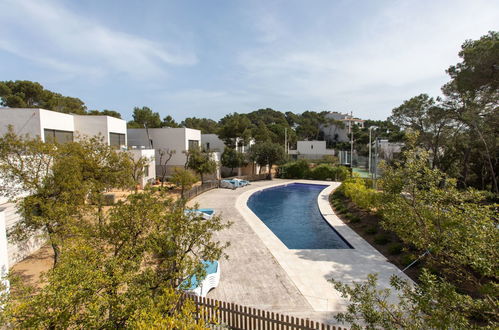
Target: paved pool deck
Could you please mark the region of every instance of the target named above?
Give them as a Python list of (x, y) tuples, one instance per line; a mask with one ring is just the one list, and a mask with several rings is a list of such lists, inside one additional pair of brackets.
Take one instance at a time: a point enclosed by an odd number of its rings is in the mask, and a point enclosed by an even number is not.
[[(221, 261), (221, 278), (220, 285), (209, 293), (208, 297), (236, 303), (243, 305), (330, 323), (334, 323), (334, 314), (344, 311), (347, 303), (333, 287), (329, 280), (333, 278), (343, 282), (364, 281), (369, 273), (378, 273), (380, 287), (388, 287), (389, 279), (392, 274), (396, 274), (405, 279), (410, 280), (382, 255), (340, 220), (329, 205), (328, 196), (340, 183), (325, 181), (289, 180), (275, 180), (254, 182), (249, 186), (235, 190), (223, 189), (216, 189), (205, 193), (192, 200), (191, 204), (198, 203), (200, 207), (214, 208), (225, 219), (234, 223), (231, 227), (217, 234), (215, 239), (232, 242), (226, 252), (230, 259)], [(255, 192), (269, 187), (287, 184), (294, 182), (328, 185), (318, 196), (318, 205), (324, 217), (335, 230), (349, 242), (353, 249), (288, 249), (273, 233), (247, 206), (247, 200)]]

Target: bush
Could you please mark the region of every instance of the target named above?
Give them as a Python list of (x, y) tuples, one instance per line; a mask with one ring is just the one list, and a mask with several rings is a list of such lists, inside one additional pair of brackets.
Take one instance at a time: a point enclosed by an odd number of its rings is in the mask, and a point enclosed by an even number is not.
[(357, 216), (353, 216), (352, 218), (351, 216), (350, 222), (353, 223), (357, 223), (361, 222), (361, 218)]
[(337, 189), (347, 197), (358, 206), (363, 209), (370, 210), (376, 208), (380, 205), (380, 194), (376, 191), (367, 187), (366, 183), (362, 178), (354, 177), (344, 181), (341, 186)]
[(388, 246), (388, 252), (392, 255), (397, 255), (401, 253), (403, 248), (402, 244), (398, 243), (393, 243)]
[(405, 266), (407, 266), (416, 260), (418, 258), (415, 255), (411, 254), (406, 254), (402, 255), (400, 260), (402, 265)]
[(384, 245), (391, 241), (390, 240), (385, 234), (381, 234), (376, 236), (375, 235), (374, 242), (378, 244), (383, 245)]
[(328, 164), (321, 164), (310, 170), (309, 175), (311, 179), (322, 180), (326, 180), (343, 181), (349, 177), (349, 171), (347, 167), (341, 166), (332, 166)]
[(309, 165), (307, 161), (305, 160), (298, 160), (298, 161), (285, 164), (281, 166), (280, 170), (281, 176), (282, 178), (291, 179), (302, 179), (308, 176), (309, 169)]
[(369, 227), (365, 230), (366, 234), (373, 235), (377, 233), (378, 232), (378, 228), (374, 226), (371, 226)]

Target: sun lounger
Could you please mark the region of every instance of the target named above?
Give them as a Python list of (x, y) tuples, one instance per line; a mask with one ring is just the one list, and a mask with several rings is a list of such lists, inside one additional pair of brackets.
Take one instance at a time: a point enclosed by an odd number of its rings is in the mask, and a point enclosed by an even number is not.
[(187, 286), (187, 288), (184, 288), (185, 291), (190, 292), (198, 296), (202, 297), (206, 297), (207, 293), (212, 289), (217, 287), (219, 283), (220, 279), (220, 265), (218, 261), (202, 261), (206, 271), (206, 277), (202, 281), (198, 281), (195, 275), (192, 276), (183, 282), (182, 286)]
[(193, 209), (185, 210), (186, 214), (190, 214), (189, 213), (201, 216), (205, 219), (208, 220), (212, 218), (215, 214), (215, 210), (211, 208), (201, 208), (199, 209)]

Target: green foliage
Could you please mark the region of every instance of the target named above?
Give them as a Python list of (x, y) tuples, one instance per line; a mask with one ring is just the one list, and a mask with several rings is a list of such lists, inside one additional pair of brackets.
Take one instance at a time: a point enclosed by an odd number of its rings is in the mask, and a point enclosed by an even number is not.
[(461, 191), (457, 189), (455, 180), (449, 178), (439, 170), (430, 168), (429, 155), (426, 151), (414, 146), (414, 138), (404, 154), (404, 163), (392, 168), (386, 168), (383, 183), (384, 190), (383, 199), (383, 226), (395, 232), (406, 243), (414, 245), (417, 249), (424, 250), (428, 249), (432, 250), (431, 257), (442, 266), (459, 272), (463, 279), (469, 276), (478, 281), (472, 273), (476, 272), (487, 276), (495, 276), (495, 271), (498, 267), (499, 235), (496, 223), (496, 206), (482, 203), (483, 195), (473, 190)]
[(309, 163), (305, 160), (298, 160), (298, 161), (287, 163), (281, 166), (280, 169), (281, 176), (282, 178), (291, 179), (302, 179), (308, 177), (309, 167)]
[(373, 235), (377, 233), (378, 232), (378, 228), (375, 226), (370, 226), (365, 230), (366, 234)]
[(348, 198), (358, 206), (362, 208), (367, 210), (371, 210), (379, 207), (380, 203), (380, 194), (373, 189), (367, 187), (364, 179), (357, 177), (346, 179), (338, 189)]
[(161, 122), (161, 127), (166, 127), (177, 128), (181, 127), (173, 118), (172, 116), (168, 115), (164, 117), (162, 123)]
[[(148, 192), (129, 195), (125, 201), (121, 201), (111, 208), (104, 221), (91, 221), (81, 228), (80, 235), (65, 240), (65, 250), (57, 267), (46, 273), (44, 285), (37, 290), (23, 287), (16, 283), (16, 290), (11, 291), (3, 308), (4, 323), (16, 328), (144, 328), (155, 326), (198, 328), (205, 324), (199, 323), (192, 317), (193, 306), (187, 302), (182, 303), (178, 294), (174, 291), (185, 278), (193, 274), (201, 278), (206, 275), (200, 260), (217, 260), (223, 256), (223, 250), (227, 245), (213, 240), (213, 234), (229, 226), (217, 216), (207, 221), (193, 212), (187, 212), (183, 200), (174, 202), (157, 194)], [(98, 217), (97, 214), (90, 213), (86, 216)]]
[(220, 139), (222, 139), (227, 146), (233, 148), (237, 148), (237, 144), (239, 138), (244, 144), (248, 143), (252, 135), (251, 131), (252, 127), (251, 121), (243, 114), (234, 113), (224, 116), (219, 122), (219, 128), (218, 135)]
[(98, 205), (101, 216), (105, 190), (113, 188), (128, 188), (134, 185), (130, 158), (124, 153), (119, 153), (103, 142), (101, 138), (81, 138), (79, 142), (71, 142), (60, 144), (45, 143), (39, 139), (18, 136), (10, 129), (0, 140), (0, 173), (3, 179), (1, 194), (10, 198), (17, 203), (18, 212), (23, 216), (10, 233), (15, 240), (22, 241), (41, 230), (46, 234), (54, 252), (54, 265), (59, 259), (61, 242), (67, 237), (71, 236), (78, 223), (84, 223), (84, 215), (91, 202)]
[(145, 107), (140, 108), (138, 107), (134, 107), (132, 116), (133, 120), (127, 123), (128, 128), (144, 128), (145, 126), (148, 128), (157, 128), (162, 127), (162, 122), (159, 113), (152, 111), (149, 107)]
[[(283, 161), (285, 156), (283, 147), (278, 144), (270, 142), (264, 142), (262, 143), (257, 143), (252, 146), (250, 152), (250, 159), (254, 161), (262, 167), (268, 165), (271, 170), (273, 165)], [(271, 171), (269, 174), (269, 178), (271, 178)]]
[(170, 179), (170, 181), (176, 185), (181, 188), (181, 196), (183, 199), (185, 190), (189, 190), (192, 186), (192, 185), (198, 181), (198, 177), (190, 170), (184, 169), (176, 169), (174, 173)]
[(36, 82), (18, 80), (14, 81), (0, 81), (0, 105), (13, 108), (42, 108), (59, 112), (67, 113), (84, 114), (86, 113), (86, 107), (83, 101), (77, 98), (69, 97), (47, 90), (40, 84)]
[(353, 216), (349, 219), (351, 223), (357, 223), (361, 222), (362, 219), (360, 217), (356, 216)]
[(309, 177), (313, 179), (320, 180), (328, 180), (328, 179), (336, 181), (343, 181), (349, 177), (349, 171), (346, 167), (342, 166), (332, 166), (328, 164), (320, 164), (310, 170)]
[(215, 134), (217, 133), (219, 128), (219, 124), (215, 121), (211, 119), (203, 118), (189, 117), (182, 121), (180, 125), (183, 127), (189, 128), (196, 129), (200, 130), (202, 134)]
[(194, 148), (184, 152), (186, 155), (187, 161), (185, 167), (194, 170), (201, 177), (201, 181), (204, 182), (204, 175), (214, 173), (217, 169), (217, 165), (216, 161), (212, 159), (212, 153), (205, 151), (203, 151), (199, 148)]
[(374, 241), (377, 244), (384, 245), (390, 242), (390, 240), (387, 236), (386, 234), (379, 234), (375, 236)]
[(397, 255), (401, 253), (403, 249), (403, 248), (402, 244), (398, 243), (391, 243), (388, 247), (388, 252), (393, 255)]
[(117, 111), (104, 109), (104, 110), (101, 111), (97, 110), (91, 110), (86, 113), (89, 115), (103, 115), (117, 118), (121, 119), (121, 114), (118, 112)]
[[(373, 274), (368, 275), (368, 282), (358, 282), (351, 285), (332, 280), (335, 289), (339, 291), (344, 298), (348, 298), (350, 302), (346, 312), (338, 314), (335, 318), (340, 322), (348, 323), (351, 329), (469, 329), (477, 327), (467, 321), (475, 307), (472, 299), (468, 296), (457, 293), (454, 287), (448, 283), (427, 272), (423, 271), (420, 277), (420, 286), (414, 287), (409, 283), (395, 276), (391, 277), (390, 284), (393, 289), (378, 289), (377, 276)], [(397, 294), (396, 303), (391, 299)]]
[(232, 175), (234, 167), (235, 168), (244, 167), (247, 163), (246, 159), (245, 154), (242, 153), (232, 148), (226, 147), (224, 151), (221, 156), (221, 163), (222, 165), (231, 169), (231, 174), (229, 175)]
[(418, 258), (414, 255), (410, 253), (409, 253), (401, 256), (401, 262), (403, 266), (407, 266), (409, 265), (417, 259)]

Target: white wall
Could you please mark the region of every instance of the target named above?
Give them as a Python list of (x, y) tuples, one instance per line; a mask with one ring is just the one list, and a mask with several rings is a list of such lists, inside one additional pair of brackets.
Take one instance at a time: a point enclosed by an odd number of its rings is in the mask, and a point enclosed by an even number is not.
[[(40, 113), (40, 123), (42, 135), (44, 129), (50, 129), (74, 132), (74, 124), (73, 115), (62, 113), (41, 109), (39, 109)], [(45, 141), (44, 136), (42, 139)]]
[(116, 118), (108, 116), (75, 115), (74, 116), (74, 125), (75, 131), (80, 135), (93, 136), (97, 136), (101, 135), (104, 139), (104, 143), (109, 144), (109, 133), (114, 133), (125, 134), (125, 146), (127, 141), (126, 136), (127, 132), (126, 125), (126, 121)]
[(326, 141), (297, 141), (297, 152), (301, 154), (329, 154), (333, 151), (331, 150), (326, 149)]
[[(2, 279), (6, 276), (9, 269), (8, 254), (6, 229), (4, 209), (0, 206), (0, 279)], [(6, 280), (2, 282), (8, 288), (9, 284)]]
[(147, 165), (145, 165), (149, 167), (149, 176), (143, 176), (140, 184), (142, 188), (149, 182), (155, 181), (156, 177), (155, 154), (155, 149), (132, 149), (124, 151), (130, 154), (132, 158), (136, 161), (142, 157), (148, 159)]
[[(27, 240), (18, 242), (9, 239), (7, 244), (8, 256), (8, 262), (11, 267), (39, 249), (45, 244), (46, 238), (42, 231), (40, 231), (30, 236)], [(21, 217), (17, 212), (15, 205), (16, 204), (10, 203), (1, 206), (4, 210), (5, 227), (8, 234), (15, 226), (21, 219)]]
[[(159, 165), (159, 156), (158, 149), (164, 149), (175, 150), (176, 152), (168, 164), (170, 166), (184, 166), (187, 157), (182, 152), (188, 150), (188, 140), (197, 140), (200, 146), (201, 144), (201, 134), (200, 130), (184, 128), (153, 128), (148, 130), (150, 139), (153, 141), (153, 147), (156, 151), (156, 165)], [(128, 146), (144, 146), (149, 149), (149, 145), (147, 137), (147, 133), (145, 129), (128, 129)]]
[(108, 133), (114, 133), (125, 134), (125, 145), (127, 142), (127, 137), (126, 139), (127, 132), (126, 121), (118, 118), (107, 116), (106, 115), (107, 121), (107, 129)]
[(12, 125), (16, 134), (23, 135), (28, 134), (32, 137), (44, 135), (41, 132), (40, 117), (40, 113), (39, 109), (22, 109), (0, 108), (0, 135), (4, 135), (8, 130), (8, 126)]
[(93, 136), (102, 136), (104, 143), (109, 144), (109, 136), (107, 126), (107, 116), (96, 116), (78, 115), (74, 115), (74, 121), (75, 135), (92, 137)]

